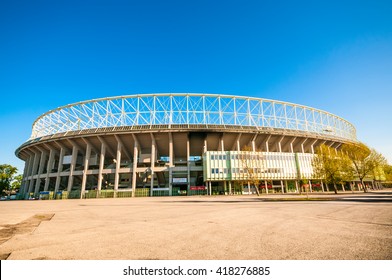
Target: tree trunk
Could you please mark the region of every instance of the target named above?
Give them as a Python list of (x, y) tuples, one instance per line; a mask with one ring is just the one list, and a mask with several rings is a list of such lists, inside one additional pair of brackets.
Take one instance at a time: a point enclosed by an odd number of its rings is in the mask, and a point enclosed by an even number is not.
[(335, 182), (333, 185), (335, 194), (337, 194), (337, 188)]
[(363, 178), (360, 178), (361, 183), (365, 194), (366, 192), (367, 194), (367, 189), (365, 184), (364, 183)]

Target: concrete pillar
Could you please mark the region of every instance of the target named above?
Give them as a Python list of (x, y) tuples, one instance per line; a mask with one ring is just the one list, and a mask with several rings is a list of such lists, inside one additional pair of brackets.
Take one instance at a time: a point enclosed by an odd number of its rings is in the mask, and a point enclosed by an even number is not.
[(211, 181), (207, 182), (209, 183), (209, 193), (211, 197), (212, 194), (212, 190)]
[(306, 139), (302, 142), (301, 147), (302, 153), (305, 153), (304, 146), (304, 145), (307, 140), (307, 138), (304, 138)]
[(74, 177), (73, 173), (74, 173), (77, 157), (78, 151), (77, 147), (74, 145), (72, 149), (72, 155), (70, 169), (69, 179), (68, 182), (67, 190), (69, 193), (72, 189)]
[(284, 187), (283, 180), (279, 181), (281, 182), (281, 189), (283, 195), (284, 192)]
[(321, 182), (322, 192), (324, 192), (324, 185), (322, 180), (319, 182)]
[(188, 184), (187, 191), (187, 195), (188, 195), (190, 188), (190, 160), (189, 162), (190, 156), (190, 146), (189, 135), (187, 135), (187, 186)]
[(311, 193), (313, 192), (312, 188), (312, 184), (311, 180), (308, 181), (309, 187), (309, 189)]
[(135, 138), (134, 141), (134, 146), (133, 161), (132, 178), (132, 197), (134, 197), (136, 196), (135, 191), (136, 193), (136, 179), (137, 173), (136, 173), (138, 157), (138, 143)]
[(114, 185), (114, 189), (115, 195), (118, 190), (119, 182), (119, 170), (121, 166), (121, 156), (122, 144), (119, 140), (117, 144), (116, 160), (115, 179)]
[(61, 147), (60, 149), (59, 160), (58, 170), (56, 178), (55, 191), (55, 196), (58, 191), (60, 185), (61, 179), (60, 173), (62, 172), (63, 166), (63, 160), (65, 153), (65, 149)]
[(37, 168), (38, 162), (38, 155), (35, 151), (34, 156), (34, 157), (32, 165), (30, 172), (30, 180), (28, 184), (28, 192), (27, 190), (28, 195), (33, 191), (33, 187), (34, 181), (33, 176)]
[(226, 196), (227, 188), (227, 183), (228, 182), (224, 181), (224, 193)]
[(81, 197), (82, 199), (85, 193), (87, 178), (87, 174), (89, 167), (89, 162), (91, 155), (91, 145), (88, 143), (87, 142), (86, 151), (84, 162), (84, 166), (82, 182), (81, 195)]
[(45, 160), (46, 156), (46, 152), (45, 151), (41, 151), (40, 161), (39, 164), (37, 176), (37, 180), (36, 181), (34, 193), (37, 194), (39, 193), (40, 183), (41, 185), (41, 179), (40, 177), (43, 171), (44, 167)]
[(33, 155), (29, 153), (29, 157), (27, 159), (25, 163), (25, 167), (23, 177), (23, 187), (21, 191), (21, 193), (25, 196), (28, 191), (29, 182), (28, 179), (29, 175), (30, 175), (33, 162), (34, 157)]
[(156, 145), (154, 136), (151, 134), (152, 141), (151, 150), (151, 171), (150, 192), (150, 196), (153, 196), (154, 177), (154, 175), (155, 160), (156, 154)]
[(290, 143), (290, 147), (291, 153), (294, 153), (293, 143), (295, 142), (296, 138), (295, 136), (294, 138)]
[(229, 195), (232, 195), (232, 190), (231, 181), (228, 181), (229, 189)]
[[(172, 193), (172, 189), (173, 183), (172, 185), (173, 178), (172, 173), (174, 158), (173, 146), (173, 142), (172, 133), (169, 133), (169, 194), (171, 197)], [(206, 146), (207, 144), (205, 139), (204, 144), (204, 152), (206, 152)]]
[(281, 152), (282, 152), (282, 149), (281, 142), (284, 138), (284, 136), (283, 136), (279, 139), (278, 144), (278, 151)]
[(44, 191), (47, 191), (49, 186), (50, 178), (49, 176), (53, 167), (54, 158), (55, 154), (55, 151), (52, 149), (50, 149), (49, 158), (47, 166), (47, 169), (45, 181)]
[(267, 195), (269, 193), (268, 188), (268, 183), (266, 179), (264, 182), (265, 186), (266, 192)]
[(102, 142), (101, 143), (100, 161), (99, 167), (98, 182), (98, 187), (97, 185), (98, 192), (100, 192), (102, 188), (103, 174), (104, 162), (105, 162), (106, 144)]
[(299, 193), (299, 189), (298, 182), (299, 181), (295, 180), (296, 192), (297, 193)]

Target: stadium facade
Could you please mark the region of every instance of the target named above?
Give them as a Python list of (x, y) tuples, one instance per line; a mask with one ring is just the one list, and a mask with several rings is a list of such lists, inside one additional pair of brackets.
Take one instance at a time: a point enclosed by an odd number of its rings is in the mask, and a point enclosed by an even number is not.
[(45, 113), (34, 122), (30, 139), (17, 149), (16, 155), (25, 162), (21, 192), (25, 197), (78, 198), (211, 194), (242, 194), (259, 192), (270, 193), (298, 192), (304, 181), (309, 182), (310, 191), (326, 191), (328, 187), (314, 177), (311, 163), (316, 147), (322, 144), (338, 149), (344, 143), (357, 142), (355, 127), (347, 121), (330, 113), (305, 106), (279, 101), (248, 97), (208, 94), (144, 94), (96, 99), (68, 105)]

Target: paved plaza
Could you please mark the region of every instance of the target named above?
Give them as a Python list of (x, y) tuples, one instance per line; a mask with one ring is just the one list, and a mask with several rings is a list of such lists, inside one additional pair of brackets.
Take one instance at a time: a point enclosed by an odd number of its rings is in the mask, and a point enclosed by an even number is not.
[(362, 193), (347, 193), (336, 195), (312, 195), (310, 200), (302, 200), (307, 197), (303, 195), (228, 196), (161, 197), (46, 201), (0, 201), (0, 259), (59, 259), (63, 260), (72, 259), (135, 259), (150, 260), (173, 259), (195, 260), (214, 259), (339, 259), (392, 259), (392, 192)]

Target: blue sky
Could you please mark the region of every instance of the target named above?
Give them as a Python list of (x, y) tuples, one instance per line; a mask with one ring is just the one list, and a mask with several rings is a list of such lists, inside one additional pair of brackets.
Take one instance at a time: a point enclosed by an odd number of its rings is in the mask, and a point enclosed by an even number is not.
[(30, 137), (32, 122), (40, 115), (51, 109), (74, 102), (95, 98), (138, 93), (181, 92), (202, 92), (252, 96), (293, 102), (325, 110), (345, 118), (356, 126), (358, 139), (379, 151), (392, 163), (392, 15), (392, 1), (203, 1), (34, 1), (0, 0), (0, 91), (1, 101), (0, 116), (0, 163), (9, 163), (18, 167), (22, 173), (23, 163), (14, 156), (14, 150)]

